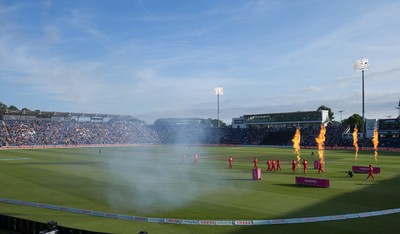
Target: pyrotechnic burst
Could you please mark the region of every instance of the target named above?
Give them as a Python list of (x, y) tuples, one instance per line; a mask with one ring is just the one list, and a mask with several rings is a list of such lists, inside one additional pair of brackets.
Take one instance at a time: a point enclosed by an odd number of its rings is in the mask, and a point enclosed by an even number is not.
[(379, 144), (378, 137), (378, 131), (376, 127), (374, 130), (374, 134), (372, 140), (374, 147), (374, 153), (375, 161), (377, 161), (378, 151), (378, 142)]
[(301, 149), (300, 145), (300, 141), (301, 137), (300, 132), (300, 128), (296, 128), (296, 131), (293, 139), (292, 140), (293, 144), (293, 148), (295, 149), (294, 153), (296, 154), (298, 163), (300, 163), (300, 147)]
[(316, 139), (315, 137), (316, 143), (317, 141), (318, 149), (319, 158), (324, 164), (324, 147), (325, 137), (326, 129), (324, 125), (321, 125), (321, 127), (319, 135)]
[(357, 159), (358, 155), (358, 149), (359, 151), (358, 142), (358, 130), (356, 125), (354, 128), (353, 135), (352, 133), (353, 137), (353, 146), (354, 146), (356, 151), (355, 155), (355, 159)]

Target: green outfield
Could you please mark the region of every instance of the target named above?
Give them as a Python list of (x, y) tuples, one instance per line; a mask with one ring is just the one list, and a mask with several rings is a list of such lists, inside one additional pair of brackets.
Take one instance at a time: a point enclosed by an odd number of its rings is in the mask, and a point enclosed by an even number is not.
[[(315, 188), (295, 185), (295, 176), (303, 176), (301, 167), (295, 174), (291, 170), (291, 161), (296, 158), (292, 148), (238, 147), (139, 146), (135, 147), (105, 148), (93, 148), (0, 150), (0, 197), (10, 199), (41, 203), (73, 208), (128, 215), (162, 218), (201, 220), (260, 220), (298, 218), (356, 213), (389, 209), (400, 208), (400, 153), (379, 152), (376, 162), (373, 151), (360, 151), (356, 161), (354, 151), (334, 150), (325, 150), (325, 174), (319, 174), (313, 168), (313, 161), (318, 158), (317, 150), (301, 149), (301, 159), (306, 158), (309, 162), (308, 177), (323, 178), (330, 179), (330, 188)], [(5, 203), (0, 203), (0, 213), (21, 218), (44, 222), (53, 220), (64, 226), (102, 232), (121, 233), (137, 233), (145, 229), (149, 234), (158, 233), (319, 233), (380, 233), (385, 230), (397, 234), (400, 230), (398, 223), (400, 214), (395, 214), (373, 217), (311, 223), (255, 226), (211, 226), (151, 223), (121, 220)], [(369, 163), (381, 168), (381, 174), (376, 174), (376, 181), (366, 179), (367, 174), (355, 174), (353, 178), (347, 178), (347, 173), (353, 165), (367, 166)], [(266, 159), (281, 159), (282, 170), (274, 173), (266, 172)], [(254, 157), (258, 157), (259, 165), (262, 169), (262, 180), (253, 182), (251, 175)], [(231, 154), (233, 158), (233, 169), (228, 169), (228, 158)], [(199, 166), (194, 165), (194, 154), (199, 154)]]

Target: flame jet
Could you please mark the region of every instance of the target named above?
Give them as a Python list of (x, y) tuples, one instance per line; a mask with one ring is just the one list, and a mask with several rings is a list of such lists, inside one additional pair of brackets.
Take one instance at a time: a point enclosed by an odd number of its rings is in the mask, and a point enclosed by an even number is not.
[(316, 139), (315, 137), (316, 143), (317, 141), (318, 149), (319, 158), (323, 164), (324, 162), (324, 147), (325, 137), (326, 129), (324, 125), (321, 125), (321, 127), (319, 135)]
[(378, 137), (378, 131), (376, 127), (374, 130), (374, 134), (372, 140), (374, 147), (374, 154), (375, 160), (377, 163), (378, 149), (378, 142), (379, 144)]
[(301, 149), (300, 145), (300, 141), (301, 137), (300, 132), (300, 128), (296, 128), (296, 131), (293, 139), (292, 140), (293, 144), (293, 148), (295, 149), (294, 153), (296, 154), (298, 163), (300, 163), (300, 147)]
[(358, 145), (358, 130), (356, 125), (354, 128), (353, 135), (352, 133), (353, 137), (353, 146), (354, 146), (356, 151), (355, 155), (355, 159), (357, 159), (358, 155), (359, 148)]

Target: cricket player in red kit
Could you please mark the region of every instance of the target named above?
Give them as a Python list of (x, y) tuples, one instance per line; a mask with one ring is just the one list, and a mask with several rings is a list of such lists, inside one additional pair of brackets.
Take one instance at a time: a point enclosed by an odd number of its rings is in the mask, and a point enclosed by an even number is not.
[(276, 169), (276, 161), (274, 160), (272, 160), (272, 165), (271, 172), (273, 170), (275, 173)]
[(258, 168), (257, 164), (258, 162), (257, 158), (255, 157), (253, 162), (254, 164), (253, 168)]
[(232, 169), (232, 167), (233, 159), (231, 155), (229, 158), (229, 168)]
[(373, 173), (373, 168), (371, 164), (370, 163), (369, 168), (368, 175), (366, 179), (369, 179), (367, 178), (372, 177), (373, 180), (375, 180)]
[(320, 159), (318, 162), (318, 174), (322, 171), (324, 173), (322, 160)]
[(307, 174), (307, 169), (306, 171), (308, 163), (305, 158), (303, 161), (303, 166), (304, 174)]
[(324, 173), (325, 173), (322, 167), (323, 167), (323, 164), (321, 158), (318, 162), (318, 174), (322, 171)]
[(296, 170), (296, 164), (297, 164), (296, 160), (293, 160), (292, 163), (292, 170), (294, 174)]
[(272, 171), (271, 168), (271, 160), (268, 159), (267, 162), (267, 171)]
[(195, 157), (195, 165), (199, 165), (198, 160), (198, 154), (196, 154)]
[(280, 161), (278, 158), (276, 162), (277, 162), (277, 171), (279, 169), (281, 172), (281, 168)]

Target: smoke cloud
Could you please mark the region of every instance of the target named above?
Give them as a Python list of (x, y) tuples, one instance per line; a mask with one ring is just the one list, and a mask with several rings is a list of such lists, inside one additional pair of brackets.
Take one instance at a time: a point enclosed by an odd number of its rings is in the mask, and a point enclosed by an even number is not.
[[(119, 152), (111, 158), (107, 166), (112, 175), (116, 177), (117, 184), (113, 184), (109, 185), (107, 196), (111, 205), (115, 208), (120, 209), (134, 210), (141, 213), (165, 212), (185, 206), (197, 198), (217, 191), (220, 184), (229, 182), (221, 179), (223, 169), (216, 167), (215, 161), (211, 162), (202, 152), (200, 147), (190, 148), (187, 146), (154, 146), (152, 147), (142, 147), (147, 150), (140, 152), (136, 148), (134, 152)], [(194, 159), (196, 153), (199, 157), (199, 165), (195, 166)]]

